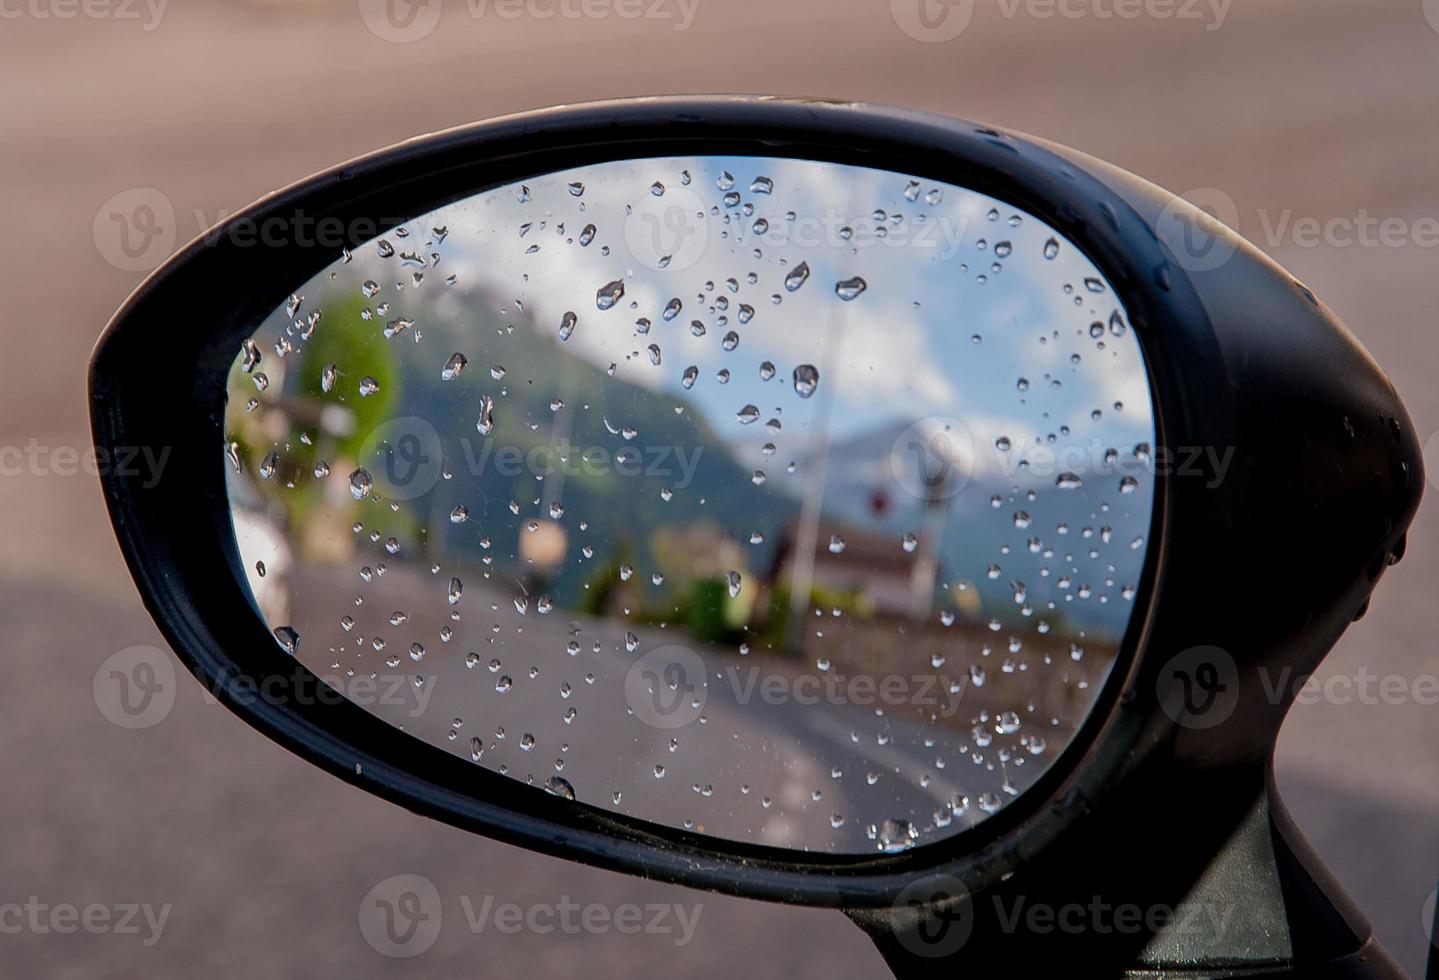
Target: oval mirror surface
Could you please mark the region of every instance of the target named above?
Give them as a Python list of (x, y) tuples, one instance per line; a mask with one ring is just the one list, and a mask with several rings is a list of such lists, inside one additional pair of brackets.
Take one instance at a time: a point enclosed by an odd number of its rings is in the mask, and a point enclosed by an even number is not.
[(710, 836), (786, 848), (852, 854), (901, 850), (955, 835), (1013, 804), (1067, 748), (1105, 684), (1135, 607), (1154, 501), (1152, 404), (1141, 350), (1113, 287), (1081, 251), (1035, 217), (962, 187), (833, 163), (771, 158), (710, 157), (620, 161), (546, 175), (481, 193), (385, 233), (295, 289), (239, 353), (230, 376), (225, 454), (235, 532), (256, 604), (282, 645), (341, 693), (411, 736), (561, 797)]

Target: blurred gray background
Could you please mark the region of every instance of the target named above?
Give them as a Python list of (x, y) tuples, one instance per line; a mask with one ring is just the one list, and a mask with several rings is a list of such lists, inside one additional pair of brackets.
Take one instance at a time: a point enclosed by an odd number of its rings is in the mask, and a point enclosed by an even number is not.
[[(88, 444), (83, 370), (99, 329), (144, 273), (126, 266), (111, 216), (142, 187), (159, 191), (175, 211), (156, 231), (182, 242), (260, 195), (336, 162), (416, 134), (541, 105), (637, 94), (757, 92), (872, 100), (979, 119), (1070, 144), (1205, 202), (1233, 203), (1237, 228), (1316, 290), (1388, 369), (1425, 439), (1439, 427), (1439, 276), (1439, 126), (1439, 0), (1205, 0), (1191, 5), (1152, 0), (1127, 19), (1108, 0), (1070, 0), (1065, 13), (1035, 0), (980, 0), (931, 7), (933, 31), (916, 17), (915, 0), (646, 0), (632, 19), (610, 4), (528, 0), (516, 7), (443, 0), (436, 25), (422, 6), (409, 33), (387, 26), (369, 0), (151, 1), (8, 0), (0, 5), (0, 192), (6, 256), (0, 300), (0, 463), (1, 795), (0, 902), (171, 906), (158, 942), (127, 934), (0, 933), (0, 972), (16, 976), (561, 975), (699, 977), (874, 977), (885, 971), (866, 940), (835, 914), (763, 905), (647, 883), (519, 851), (422, 820), (323, 775), (245, 727), (182, 675), (163, 723), (131, 732), (106, 721), (91, 690), (98, 667), (117, 650), (161, 643), (123, 568), (94, 479), (66, 461)], [(1300, 824), (1411, 973), (1423, 972), (1421, 908), (1439, 876), (1439, 716), (1432, 705), (1334, 696), (1296, 707), (1279, 744), (1279, 782)], [(1398, 675), (1406, 689), (1439, 672), (1433, 583), (1439, 575), (1439, 517), (1430, 505), (1411, 534), (1408, 560), (1388, 573), (1367, 617), (1350, 630), (1324, 668), (1338, 677)], [(465, 925), (461, 896), (479, 903), (680, 903), (701, 915), (692, 937), (473, 932)], [(445, 925), (432, 949), (414, 960), (386, 959), (364, 942), (356, 912), (371, 887), (396, 873), (427, 876), (444, 899)]]

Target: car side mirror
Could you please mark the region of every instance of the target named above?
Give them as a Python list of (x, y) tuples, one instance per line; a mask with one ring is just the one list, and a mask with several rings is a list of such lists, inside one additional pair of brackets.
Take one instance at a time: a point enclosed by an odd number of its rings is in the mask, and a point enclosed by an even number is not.
[[(177, 464), (146, 486), (117, 469), (102, 476), (113, 524), (144, 600), (185, 666), (245, 721), (338, 777), (425, 815), (553, 855), (731, 894), (846, 909), (905, 976), (969, 965), (1036, 971), (1077, 962), (1162, 970), (1203, 963), (1296, 969), (1382, 956), (1289, 825), (1270, 783), (1271, 750), (1292, 695), (1260, 682), (1265, 670), (1311, 673), (1402, 549), (1423, 486), (1418, 440), (1390, 382), (1315, 295), (1203, 212), (1120, 170), (1044, 141), (918, 113), (812, 100), (705, 98), (606, 103), (509, 117), (404, 143), (272, 194), (192, 243), (141, 286), (105, 329), (90, 370), (96, 448), (165, 447)], [(1121, 935), (1055, 929), (1018, 937), (1014, 909), (1102, 901), (1146, 910), (1229, 896), (1245, 888), (1250, 914), (1192, 933), (1151, 914)]]

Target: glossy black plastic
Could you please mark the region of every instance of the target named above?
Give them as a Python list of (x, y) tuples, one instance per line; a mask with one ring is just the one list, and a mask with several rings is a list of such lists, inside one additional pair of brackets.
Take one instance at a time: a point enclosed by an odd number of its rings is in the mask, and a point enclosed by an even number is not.
[[(1055, 904), (1097, 894), (1147, 904), (1179, 902), (1222, 858), (1241, 826), (1267, 826), (1283, 886), (1289, 950), (1240, 962), (1333, 962), (1359, 951), (1369, 931), (1317, 867), (1273, 800), (1268, 765), (1289, 698), (1269, 696), (1257, 670), (1312, 672), (1401, 549), (1424, 482), (1415, 432), (1385, 375), (1308, 289), (1223, 231), (1235, 254), (1214, 271), (1187, 271), (1182, 249), (1164, 238), (1164, 215), (1189, 207), (1127, 173), (1056, 146), (990, 128), (917, 113), (833, 102), (720, 97), (623, 101), (526, 113), (411, 141), (331, 170), (264, 199), (186, 248), (139, 287), (106, 329), (91, 363), (92, 420), (97, 448), (168, 447), (174, 463), (151, 488), (113, 471), (102, 478), (114, 526), (142, 597), (179, 657), (220, 699), (262, 732), (343, 779), (425, 815), (537, 850), (670, 881), (763, 899), (846, 908), (879, 939), (897, 970), (926, 975), (898, 938), (905, 928), (890, 906), (916, 876), (938, 872), (957, 876), (975, 896), (1019, 894)], [(972, 188), (1032, 213), (1065, 234), (1105, 273), (1127, 308), (1151, 372), (1159, 447), (1234, 449), (1224, 480), (1162, 476), (1135, 617), (1107, 689), (1066, 754), (1029, 793), (972, 831), (904, 853), (869, 857), (811, 855), (710, 839), (567, 802), (395, 733), (389, 725), (354, 705), (288, 696), (300, 665), (281, 651), (251, 607), (230, 528), (221, 450), (226, 375), (242, 339), (301, 282), (337, 259), (338, 249), (293, 237), (259, 248), (237, 230), (296, 217), (372, 233), (483, 190), (551, 171), (622, 158), (718, 153), (795, 157), (883, 168)], [(1176, 725), (1158, 703), (1161, 669), (1175, 654), (1204, 643), (1226, 649), (1238, 666), (1238, 704), (1228, 722), (1203, 730)], [(1146, 937), (1064, 936), (1026, 940), (1020, 961), (1004, 938), (965, 946), (966, 963), (1064, 962), (1078, 953), (1117, 966), (1147, 963)]]

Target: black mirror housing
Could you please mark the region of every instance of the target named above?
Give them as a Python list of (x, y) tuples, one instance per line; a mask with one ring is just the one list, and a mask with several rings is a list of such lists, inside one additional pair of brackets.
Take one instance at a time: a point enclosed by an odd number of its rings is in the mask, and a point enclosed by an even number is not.
[[(176, 463), (151, 487), (113, 469), (101, 475), (108, 508), (137, 587), (172, 648), (203, 684), (252, 726), (336, 776), (426, 816), (550, 854), (739, 896), (850, 909), (900, 969), (915, 969), (902, 906), (917, 880), (958, 880), (981, 923), (993, 896), (1028, 895), (1057, 906), (1099, 895), (1147, 906), (1179, 903), (1197, 887), (1276, 887), (1285, 942), (1244, 946), (1231, 934), (1184, 949), (1189, 962), (1334, 963), (1365, 949), (1367, 927), (1315, 865), (1272, 794), (1269, 760), (1293, 691), (1276, 697), (1260, 677), (1312, 673), (1402, 550), (1424, 484), (1418, 438), (1395, 391), (1378, 366), (1311, 292), (1241, 239), (1152, 184), (1081, 154), (1017, 134), (917, 113), (828, 101), (720, 97), (634, 100), (532, 112), (424, 137), (343, 165), (265, 198), (186, 247), (138, 288), (106, 328), (89, 369), (95, 447), (167, 447)], [(302, 280), (380, 232), (480, 190), (585, 163), (685, 152), (799, 157), (899, 170), (976, 189), (1035, 214), (1069, 236), (1107, 275), (1123, 299), (1146, 356), (1165, 468), (1158, 483), (1149, 559), (1117, 667), (1095, 710), (1055, 768), (1003, 813), (971, 831), (899, 854), (828, 856), (733, 843), (609, 814), (476, 768), (422, 743), (399, 746), (385, 723), (348, 702), (297, 696), (315, 678), (279, 648), (252, 608), (229, 520), (222, 457), (225, 378), (242, 338)], [(1077, 955), (1171, 967), (1176, 954), (1151, 948), (1152, 930), (1121, 940), (1053, 934), (1014, 950), (1013, 936), (977, 927), (964, 955), (974, 964), (1072, 963)], [(300, 214), (338, 236), (294, 236), (271, 248), (256, 232)], [(1274, 871), (1267, 883), (1246, 883), (1237, 868), (1257, 854)], [(1226, 712), (1217, 723), (1184, 683)], [(245, 283), (237, 299), (221, 287)]]

